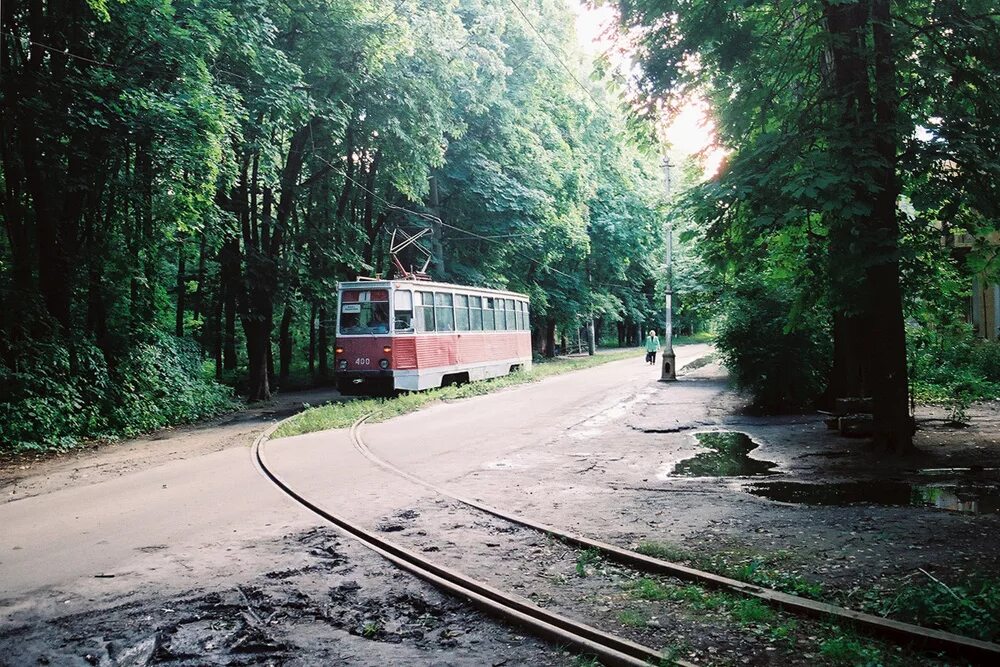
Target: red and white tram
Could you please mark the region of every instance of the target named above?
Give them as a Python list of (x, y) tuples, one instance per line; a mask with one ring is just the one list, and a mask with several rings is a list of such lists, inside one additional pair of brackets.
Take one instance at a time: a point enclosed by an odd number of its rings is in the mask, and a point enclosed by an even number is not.
[(532, 360), (528, 296), (518, 293), (417, 280), (364, 280), (338, 283), (338, 306), (335, 370), (338, 386), (345, 393), (380, 393), (396, 390), (414, 391), (505, 375), (517, 369), (530, 368)]

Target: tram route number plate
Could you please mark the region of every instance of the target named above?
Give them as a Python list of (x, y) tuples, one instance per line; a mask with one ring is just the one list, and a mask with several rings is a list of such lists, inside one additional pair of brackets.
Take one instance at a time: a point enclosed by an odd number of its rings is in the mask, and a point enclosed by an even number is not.
[(342, 307), (342, 313), (361, 313), (361, 304), (344, 304)]
[(360, 357), (355, 359), (355, 364), (360, 366), (364, 365), (366, 366), (371, 364), (371, 362), (370, 358), (362, 358)]

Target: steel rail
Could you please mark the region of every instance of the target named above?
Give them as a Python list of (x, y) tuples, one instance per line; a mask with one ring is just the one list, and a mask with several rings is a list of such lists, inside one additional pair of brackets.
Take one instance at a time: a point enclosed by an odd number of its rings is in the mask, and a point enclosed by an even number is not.
[(924, 648), (944, 651), (950, 654), (1000, 664), (1000, 645), (956, 634), (881, 617), (751, 584), (645, 555), (529, 519), (456, 493), (405, 471), (375, 455), (360, 436), (360, 426), (376, 413), (369, 413), (359, 418), (351, 427), (351, 436), (356, 449), (374, 463), (408, 480), (466, 505), (510, 522), (530, 528), (583, 548), (596, 549), (617, 562), (632, 566), (645, 571), (668, 575), (755, 597), (794, 613), (817, 617), (831, 616), (878, 635), (909, 641)]
[[(651, 664), (661, 664), (664, 658), (661, 652), (544, 609), (523, 598), (507, 593), (450, 568), (437, 564), (418, 554), (383, 538), (329, 510), (295, 490), (268, 465), (263, 446), (270, 436), (284, 421), (270, 427), (255, 440), (251, 453), (254, 464), (258, 471), (294, 501), (329, 522), (373, 551), (402, 569), (457, 597), (463, 598), (488, 614), (516, 624), (536, 635), (560, 645), (570, 646), (581, 653), (595, 656), (602, 664), (618, 667), (647, 667)], [(682, 667), (697, 667), (692, 663), (675, 659), (671, 663)], [(356, 435), (356, 425), (351, 428), (352, 436)]]

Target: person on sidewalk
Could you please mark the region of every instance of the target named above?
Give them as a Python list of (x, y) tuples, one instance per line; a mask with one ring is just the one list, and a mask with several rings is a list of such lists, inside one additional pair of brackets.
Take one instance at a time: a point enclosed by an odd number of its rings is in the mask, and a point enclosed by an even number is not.
[(656, 352), (660, 350), (660, 344), (655, 330), (650, 330), (645, 341), (646, 357), (646, 361), (648, 364), (655, 365)]

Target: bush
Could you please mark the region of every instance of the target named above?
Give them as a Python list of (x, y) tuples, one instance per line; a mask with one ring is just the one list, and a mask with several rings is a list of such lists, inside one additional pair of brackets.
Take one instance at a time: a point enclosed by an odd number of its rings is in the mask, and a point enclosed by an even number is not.
[[(723, 316), (716, 340), (716, 345), (735, 385), (751, 394), (754, 406), (762, 411), (773, 412), (802, 409), (813, 405), (824, 390), (829, 371), (832, 347), (828, 324), (815, 304), (803, 309), (793, 290), (784, 286), (768, 285), (758, 277), (738, 281), (730, 288), (723, 301)], [(793, 321), (792, 312), (798, 313)]]
[(38, 343), (18, 351), (18, 366), (13, 370), (0, 365), (0, 449), (14, 452), (71, 447), (83, 440), (131, 436), (168, 425), (192, 421), (221, 412), (232, 407), (231, 391), (204, 374), (199, 353), (194, 343), (156, 331), (145, 331), (141, 339), (124, 352), (113, 369), (109, 367), (102, 352), (88, 341), (76, 342), (72, 348), (56, 342)]
[(1000, 343), (978, 339), (970, 327), (964, 323), (952, 326), (922, 326), (911, 323), (907, 330), (911, 380), (915, 398), (920, 401), (945, 404), (950, 408), (952, 420), (965, 421), (967, 408), (975, 401), (997, 399), (1000, 395)]

